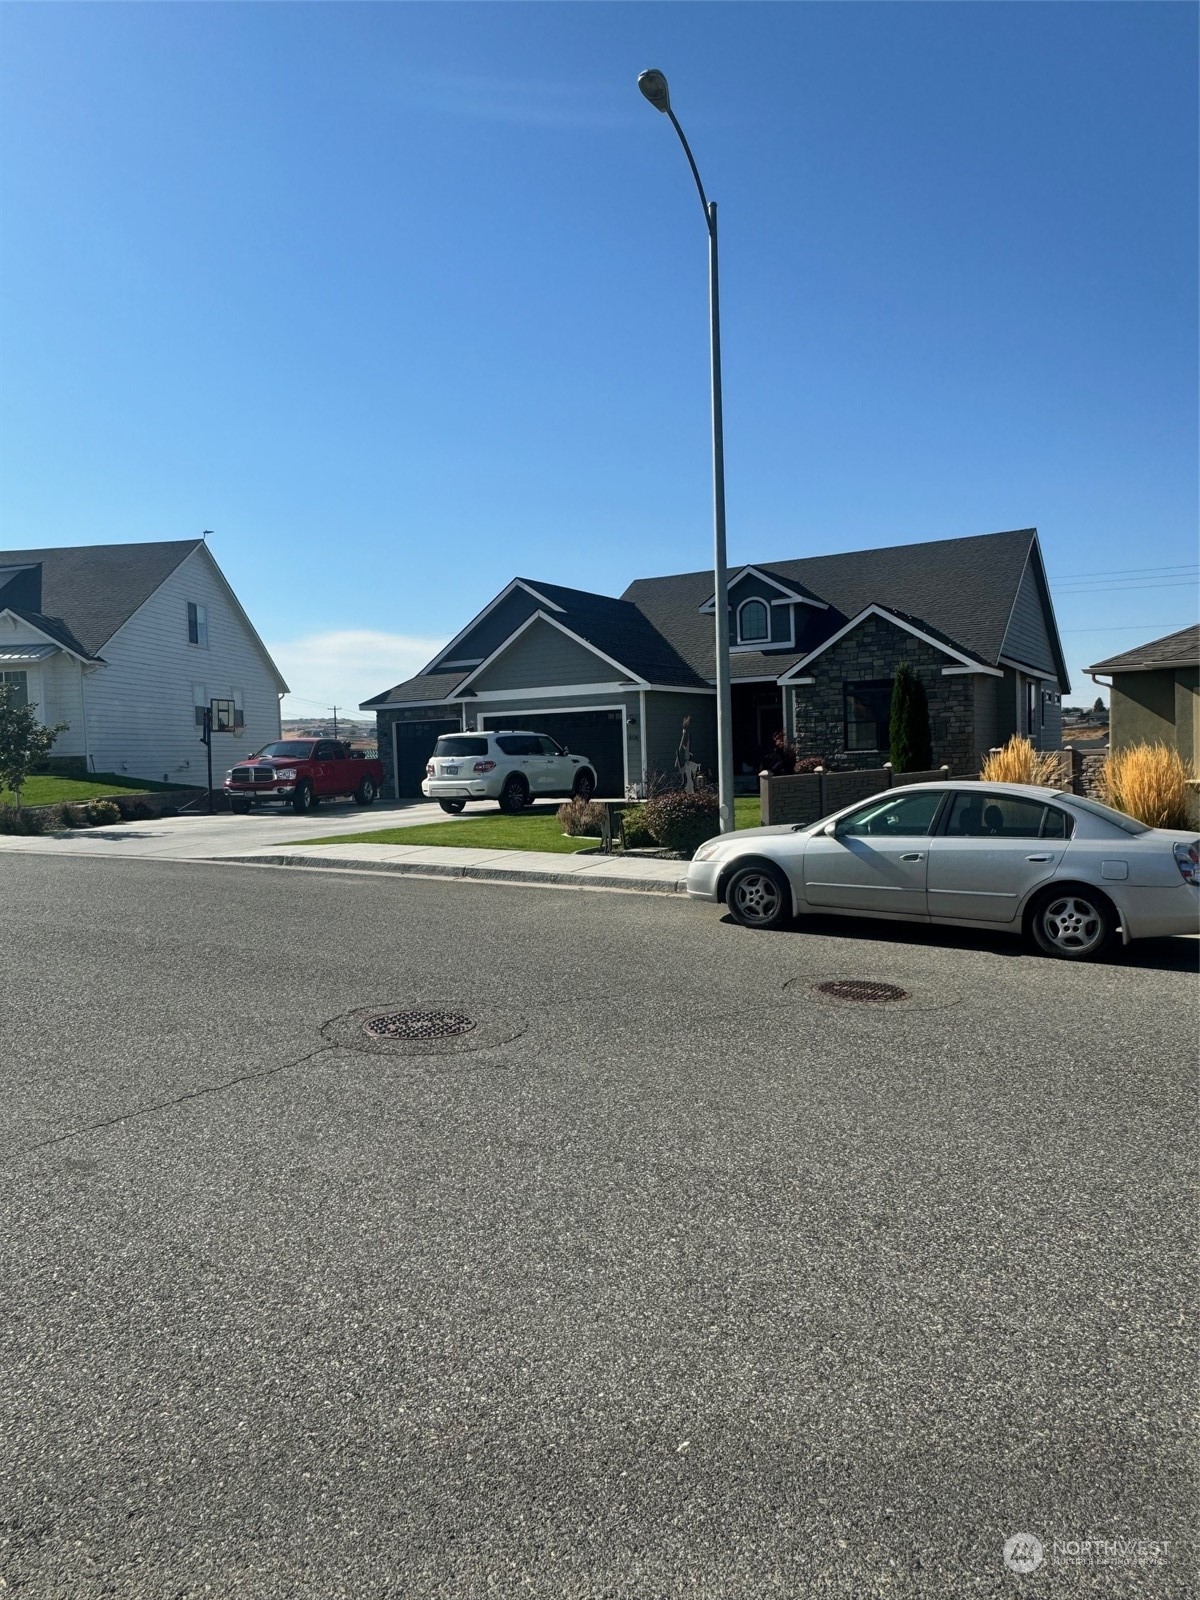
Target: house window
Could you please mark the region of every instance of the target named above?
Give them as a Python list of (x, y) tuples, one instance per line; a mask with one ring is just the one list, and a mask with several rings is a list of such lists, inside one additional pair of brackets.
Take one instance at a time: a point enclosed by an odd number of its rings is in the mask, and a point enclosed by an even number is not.
[(744, 601), (738, 609), (737, 618), (737, 635), (739, 643), (749, 643), (768, 642), (770, 637), (769, 611), (765, 602), (760, 599), (753, 598)]
[(207, 613), (205, 606), (192, 602), (187, 602), (188, 643), (207, 648), (208, 644)]
[(14, 707), (25, 707), (29, 704), (28, 689), (28, 673), (22, 670), (0, 671), (0, 686), (7, 688), (9, 692), (7, 696), (8, 703)]
[(240, 731), (245, 725), (243, 702), (243, 692), (239, 689), (233, 689), (230, 694), (234, 702), (234, 731)]
[(886, 752), (890, 746), (890, 715), (893, 684), (891, 680), (876, 680), (844, 684), (845, 747), (849, 751), (873, 751)]
[(193, 684), (194, 721), (196, 726), (203, 728), (205, 708), (208, 704), (207, 690), (205, 684)]

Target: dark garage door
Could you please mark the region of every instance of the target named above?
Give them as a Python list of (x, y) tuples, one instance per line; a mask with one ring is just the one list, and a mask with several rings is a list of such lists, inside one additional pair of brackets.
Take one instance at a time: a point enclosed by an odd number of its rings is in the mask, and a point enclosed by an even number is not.
[(597, 774), (597, 795), (608, 798), (622, 798), (624, 794), (624, 711), (576, 711), (572, 712), (534, 712), (506, 713), (501, 717), (489, 713), (486, 724), (489, 732), (503, 726), (548, 734), (573, 753), (588, 757)]
[(443, 734), (461, 732), (461, 719), (453, 718), (394, 724), (397, 759), (398, 798), (422, 798), (420, 785), (425, 775), (425, 768), (438, 737)]

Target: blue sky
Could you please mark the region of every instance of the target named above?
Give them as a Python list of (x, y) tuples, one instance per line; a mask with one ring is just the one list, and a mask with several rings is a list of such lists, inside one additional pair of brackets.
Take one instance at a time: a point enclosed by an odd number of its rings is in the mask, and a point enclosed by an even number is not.
[(211, 528), (214, 553), (296, 691), (284, 713), (356, 703), (412, 672), (515, 574), (619, 593), (632, 578), (711, 562), (706, 243), (699, 201), (671, 127), (635, 90), (641, 68), (661, 67), (720, 219), (730, 562), (777, 559), (1036, 525), (1043, 542), (1077, 700), (1096, 697), (1082, 665), (1197, 619), (1197, 7), (1183, 4), (6, 5), (0, 14), (0, 542), (10, 547), (189, 537)]

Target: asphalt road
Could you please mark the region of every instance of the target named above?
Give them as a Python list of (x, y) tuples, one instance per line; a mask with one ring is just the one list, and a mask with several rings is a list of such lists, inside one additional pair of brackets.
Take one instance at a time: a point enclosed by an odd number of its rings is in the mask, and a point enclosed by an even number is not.
[[(3, 1179), (0, 1453), (4, 1597), (466, 1600), (1048, 1595), (1193, 1596), (1196, 941), (1170, 941), (1084, 969), (1037, 959), (999, 938), (826, 921), (805, 932), (750, 933), (680, 899), (141, 860), (58, 860), (14, 853), (0, 860)], [(370, 1048), (365, 1015), (446, 1010), (473, 1021), (456, 1053), (401, 1055)], [(824, 1000), (812, 986), (834, 976), (891, 981), (911, 997), (888, 1007)], [(1042, 1565), (1022, 1576), (1001, 1555), (1017, 1532), (1041, 1541)]]

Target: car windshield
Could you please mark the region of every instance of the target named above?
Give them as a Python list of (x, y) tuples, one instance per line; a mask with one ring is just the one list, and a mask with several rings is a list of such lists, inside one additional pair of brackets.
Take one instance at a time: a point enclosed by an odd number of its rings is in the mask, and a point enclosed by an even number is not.
[(445, 736), (438, 739), (433, 753), (435, 757), (454, 758), (462, 758), (488, 755), (488, 747), (486, 738), (457, 736)]
[(1113, 825), (1130, 834), (1137, 835), (1150, 831), (1149, 826), (1127, 815), (1097, 801), (1078, 796), (1071, 796), (1066, 802), (1071, 805), (1095, 816)]
[(268, 758), (305, 759), (310, 757), (314, 748), (313, 741), (276, 741), (265, 746), (256, 753), (257, 757)]

